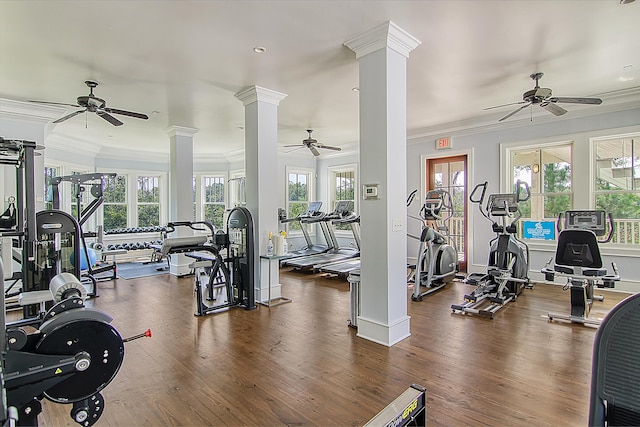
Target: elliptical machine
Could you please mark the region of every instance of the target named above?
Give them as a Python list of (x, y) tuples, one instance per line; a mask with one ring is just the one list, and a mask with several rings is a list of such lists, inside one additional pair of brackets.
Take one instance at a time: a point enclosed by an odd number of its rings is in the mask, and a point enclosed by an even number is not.
[[(412, 296), (412, 301), (421, 301), (424, 297), (441, 289), (449, 282), (453, 280), (459, 270), (459, 266), (457, 250), (449, 232), (448, 220), (453, 216), (453, 203), (450, 193), (442, 189), (427, 191), (424, 203), (420, 211), (420, 219), (423, 224), (421, 232), (417, 261), (414, 270), (413, 279), (415, 284)], [(421, 291), (421, 287), (425, 287), (426, 291)]]
[[(603, 288), (615, 288), (615, 282), (621, 280), (616, 264), (612, 263), (613, 274), (609, 275), (603, 264), (599, 249), (599, 243), (606, 243), (610, 241), (613, 235), (614, 227), (613, 217), (602, 210), (571, 210), (564, 213), (564, 228), (561, 227), (563, 215), (559, 215), (556, 225), (559, 234), (555, 257), (550, 258), (541, 272), (545, 275), (545, 280), (553, 282), (556, 274), (568, 278), (563, 290), (570, 289), (571, 309), (569, 315), (563, 314), (548, 313), (549, 320), (559, 319), (566, 320), (576, 323), (599, 325), (601, 320), (588, 318), (594, 300), (602, 301), (604, 296), (594, 295), (594, 287)], [(609, 232), (605, 231), (609, 222)], [(604, 236), (603, 240), (596, 238)]]
[(492, 229), (498, 235), (490, 243), (490, 249), (487, 273), (472, 273), (467, 276), (465, 283), (477, 286), (472, 293), (465, 295), (463, 303), (451, 305), (452, 311), (456, 313), (471, 313), (493, 318), (495, 313), (509, 302), (515, 301), (525, 286), (530, 287), (530, 280), (528, 276), (529, 266), (529, 250), (526, 244), (515, 237), (517, 231), (516, 224), (522, 215), (518, 203), (530, 199), (530, 189), (526, 182), (517, 181), (516, 186), (516, 192), (505, 194), (490, 194), (485, 207), (483, 204), (488, 183), (479, 184), (475, 187), (470, 196), (470, 201), (477, 204), (482, 215), (492, 222)]

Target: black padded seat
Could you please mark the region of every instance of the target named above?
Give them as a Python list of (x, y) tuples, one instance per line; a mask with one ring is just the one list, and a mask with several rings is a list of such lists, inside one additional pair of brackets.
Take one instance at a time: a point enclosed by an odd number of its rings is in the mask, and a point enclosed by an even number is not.
[[(565, 229), (559, 234), (558, 243), (556, 251), (555, 264), (558, 266), (581, 267), (588, 269), (594, 270), (594, 274), (583, 273), (586, 275), (601, 276), (606, 274), (606, 269), (602, 269), (602, 259), (600, 253), (596, 236), (592, 231), (584, 229)], [(604, 270), (604, 274), (598, 274), (600, 270)]]

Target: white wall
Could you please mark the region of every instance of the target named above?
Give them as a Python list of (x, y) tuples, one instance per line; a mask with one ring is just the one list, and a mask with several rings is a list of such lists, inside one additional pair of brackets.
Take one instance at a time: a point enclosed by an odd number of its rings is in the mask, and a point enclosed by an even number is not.
[[(640, 131), (640, 106), (626, 110), (562, 120), (555, 118), (548, 120), (534, 118), (533, 122), (523, 120), (521, 126), (506, 125), (502, 128), (493, 125), (489, 130), (484, 129), (451, 131), (447, 135), (452, 137), (452, 151), (467, 150), (473, 152), (468, 161), (474, 170), (474, 176), (470, 177), (467, 183), (469, 191), (477, 184), (485, 181), (489, 183), (488, 192), (498, 192), (506, 190), (501, 175), (501, 159), (500, 144), (511, 144), (520, 142), (524, 145), (537, 142), (574, 141), (573, 150), (575, 176), (588, 177), (589, 164), (584, 164), (584, 160), (575, 165), (576, 159), (586, 159), (590, 157), (584, 153), (590, 150), (589, 138), (594, 137)], [(479, 215), (476, 205), (470, 205), (468, 234), (469, 242), (469, 271), (479, 271), (486, 265), (489, 251), (488, 241), (495, 236), (488, 221)], [(421, 156), (441, 156), (443, 151), (435, 149), (435, 140), (445, 135), (436, 132), (432, 134), (409, 140), (407, 154), (407, 172), (408, 176), (407, 193), (416, 188), (420, 188), (421, 176)], [(622, 279), (626, 282), (617, 288), (640, 292), (640, 267), (637, 262), (640, 256), (640, 252), (626, 253), (613, 251), (604, 245), (600, 248), (603, 253), (603, 260), (607, 266), (613, 261), (617, 263)], [(530, 243), (531, 255), (530, 270), (539, 270), (553, 253), (554, 247), (534, 247)], [(408, 254), (415, 254), (417, 244), (410, 238), (408, 244)], [(533, 280), (542, 276), (532, 275)], [(578, 208), (588, 208), (588, 206), (574, 206)], [(583, 196), (577, 199), (586, 200)]]

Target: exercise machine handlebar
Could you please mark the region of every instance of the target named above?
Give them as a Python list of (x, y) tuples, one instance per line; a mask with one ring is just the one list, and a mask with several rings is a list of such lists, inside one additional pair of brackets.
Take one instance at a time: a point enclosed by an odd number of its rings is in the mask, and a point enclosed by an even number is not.
[[(598, 243), (607, 243), (612, 240), (615, 229), (615, 225), (612, 213), (606, 213), (602, 210), (586, 210), (582, 211), (578, 210), (572, 210), (574, 211), (560, 212), (556, 222), (556, 230), (560, 233), (563, 229), (570, 228), (584, 228), (585, 222), (574, 218), (587, 218), (591, 226), (585, 227), (595, 233), (597, 237), (606, 236), (602, 239), (596, 239)], [(572, 226), (569, 222), (582, 222), (582, 224)], [(604, 216), (608, 224), (608, 233), (607, 228), (604, 224)], [(567, 214), (572, 217), (570, 219)]]
[(190, 228), (195, 231), (210, 231), (214, 236), (216, 232), (215, 227), (211, 222), (207, 221), (177, 221), (175, 222), (168, 222), (167, 227), (166, 233), (170, 233), (175, 231), (176, 227), (185, 226)]

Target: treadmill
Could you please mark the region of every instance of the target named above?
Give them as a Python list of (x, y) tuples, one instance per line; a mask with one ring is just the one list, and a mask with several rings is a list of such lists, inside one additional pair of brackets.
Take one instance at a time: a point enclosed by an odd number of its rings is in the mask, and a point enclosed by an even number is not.
[(306, 212), (300, 214), (293, 218), (286, 218), (279, 221), (282, 223), (300, 222), (302, 232), (306, 242), (306, 246), (294, 251), (289, 251), (288, 254), (294, 257), (307, 256), (326, 252), (332, 248), (330, 246), (318, 244), (314, 244), (310, 237), (309, 233), (305, 224), (320, 222), (325, 215), (320, 209), (322, 205), (322, 201), (316, 201), (310, 203)]
[(351, 228), (358, 251), (357, 255), (353, 258), (330, 263), (319, 266), (319, 271), (322, 272), (337, 275), (341, 277), (345, 277), (349, 275), (349, 273), (360, 268), (361, 264), (360, 259), (360, 229), (359, 225), (361, 217), (357, 216), (354, 218), (349, 217), (349, 218), (338, 220), (334, 220), (333, 223), (350, 224)]
[(322, 265), (348, 259), (358, 256), (359, 250), (355, 248), (341, 248), (338, 243), (337, 239), (333, 230), (329, 223), (335, 220), (346, 220), (357, 217), (354, 213), (350, 211), (350, 201), (339, 201), (332, 213), (323, 217), (320, 221), (321, 227), (328, 232), (329, 242), (331, 247), (327, 252), (313, 255), (284, 260), (283, 265), (292, 267), (295, 269), (317, 272)]

